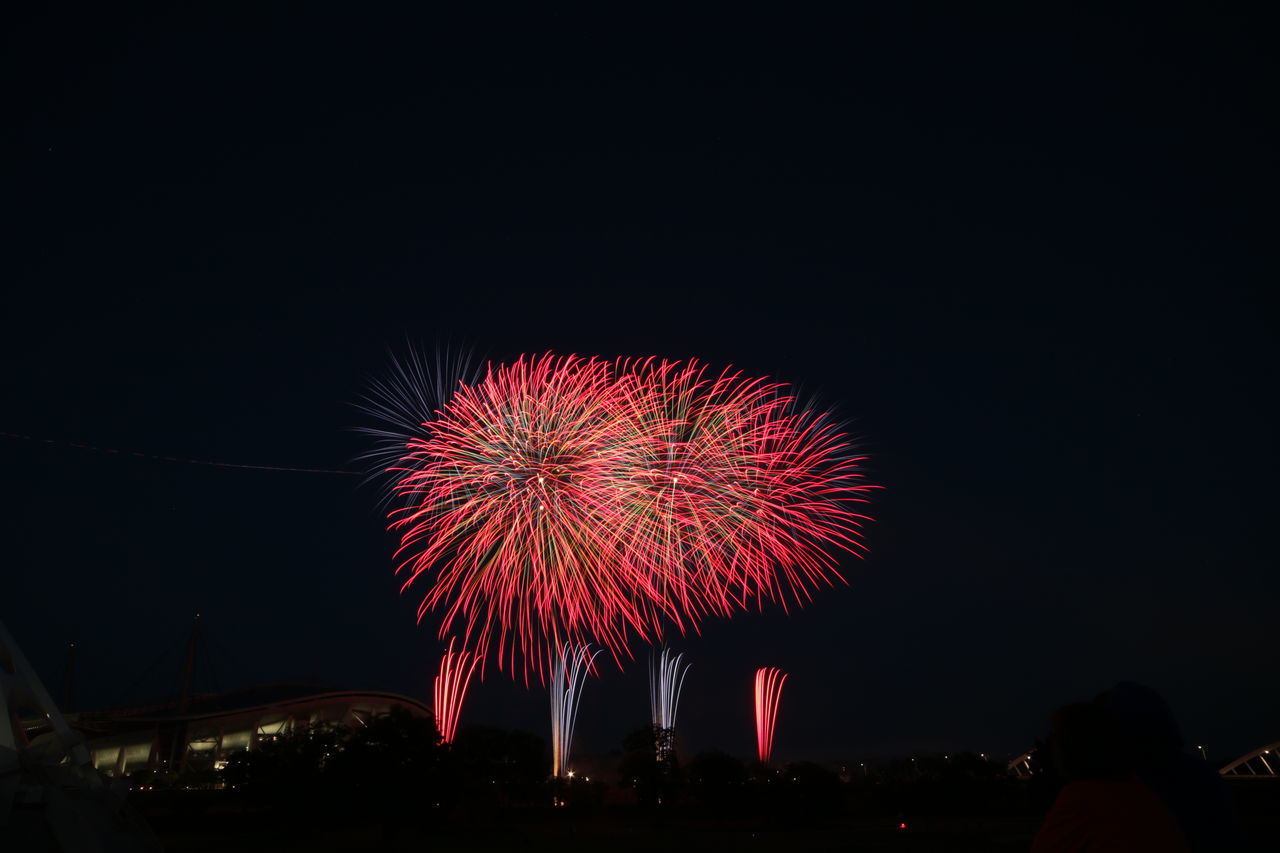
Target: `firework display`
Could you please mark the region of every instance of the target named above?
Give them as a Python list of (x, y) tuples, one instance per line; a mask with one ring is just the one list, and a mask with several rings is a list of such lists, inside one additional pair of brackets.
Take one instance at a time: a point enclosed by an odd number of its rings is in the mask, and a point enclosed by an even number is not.
[(718, 373), (695, 361), (606, 360), (546, 354), (493, 365), (442, 394), (434, 381), (431, 395), (439, 404), (410, 418), (414, 397), (402, 393), (381, 415), (400, 420), (379, 434), (383, 456), (399, 434), (403, 451), (387, 472), (393, 495), (389, 526), (400, 538), (398, 556), (406, 587), (424, 585), (418, 616), (440, 609), (443, 634), (457, 629), (468, 646), (503, 668), (546, 676), (543, 667), (562, 647), (597, 643), (621, 664), (632, 639), (655, 640), (672, 627), (684, 632), (708, 616), (728, 616), (743, 609), (805, 602), (817, 587), (839, 581), (838, 552), (861, 553), (860, 526), (869, 518), (856, 510), (869, 490), (848, 439), (828, 413), (803, 408), (787, 385), (726, 370)]
[(782, 689), (787, 675), (777, 668), (769, 667), (757, 670), (755, 678), (754, 697), (758, 754), (759, 760), (763, 763), (768, 763), (771, 757), (775, 727)]
[(598, 652), (590, 652), (587, 646), (572, 648), (567, 643), (551, 659), (550, 699), (552, 734), (552, 777), (559, 778), (568, 773), (568, 764), (572, 743), (574, 726), (583, 685), (582, 677), (591, 667)]
[(463, 700), (473, 673), (479, 661), (478, 657), (467, 651), (454, 651), (454, 640), (451, 639), (447, 650), (441, 658), (439, 672), (434, 681), (433, 698), (433, 714), (442, 739), (446, 743), (452, 743), (456, 732)]
[(674, 750), (674, 729), (682, 685), (690, 665), (683, 663), (683, 653), (671, 657), (669, 649), (664, 648), (658, 657), (650, 659), (650, 693), (651, 719), (655, 734), (656, 759), (660, 761), (670, 761)]

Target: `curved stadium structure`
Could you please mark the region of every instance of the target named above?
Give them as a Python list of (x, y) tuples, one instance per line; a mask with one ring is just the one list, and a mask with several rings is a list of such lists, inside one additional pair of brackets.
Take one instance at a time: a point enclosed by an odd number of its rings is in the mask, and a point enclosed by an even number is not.
[[(276, 684), (190, 698), (187, 702), (100, 712), (66, 713), (67, 723), (81, 734), (92, 756), (93, 766), (108, 776), (124, 777), (139, 771), (183, 773), (221, 769), (232, 753), (254, 749), (262, 739), (287, 734), (300, 727), (324, 723), (358, 726), (399, 707), (416, 716), (431, 716), (430, 708), (418, 700), (398, 694), (375, 691), (341, 691), (302, 685)], [(38, 723), (27, 730), (32, 740), (40, 735)]]

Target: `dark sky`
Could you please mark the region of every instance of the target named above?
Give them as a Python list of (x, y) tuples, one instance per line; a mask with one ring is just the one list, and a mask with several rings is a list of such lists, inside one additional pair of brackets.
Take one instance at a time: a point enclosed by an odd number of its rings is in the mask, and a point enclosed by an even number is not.
[[(875, 506), (869, 556), (805, 610), (715, 621), (682, 645), (694, 660), (679, 727), (686, 748), (751, 752), (750, 673), (761, 664), (788, 669), (776, 755), (845, 759), (929, 749), (1019, 753), (1044, 731), (1052, 708), (1132, 678), (1164, 692), (1191, 740), (1226, 758), (1280, 737), (1273, 527), (1276, 519), (1274, 254), (1277, 133), (1274, 22), (1223, 4), (1103, 14), (1061, 6), (848, 8), (635, 17), (487, 7), (476, 18), (374, 13), (357, 5), (288, 11), (44, 12), (3, 21), (5, 241), (0, 431), (154, 454), (263, 465), (350, 469), (365, 445), (354, 403), (393, 347), (454, 343), (496, 360), (541, 351), (698, 358), (801, 384), (849, 418), (884, 489)], [(431, 624), (414, 626), (415, 597), (401, 597), (374, 492), (350, 476), (209, 468), (3, 438), (3, 619), (60, 695), (66, 642), (80, 642), (75, 705), (98, 707), (173, 693), (191, 613), (199, 605), (211, 648), (202, 689), (293, 679), (426, 695), (440, 647)], [(645, 668), (637, 665), (589, 684), (580, 716), (580, 751), (606, 752), (647, 718)], [(474, 691), (463, 720), (546, 730), (545, 696), (496, 673)]]

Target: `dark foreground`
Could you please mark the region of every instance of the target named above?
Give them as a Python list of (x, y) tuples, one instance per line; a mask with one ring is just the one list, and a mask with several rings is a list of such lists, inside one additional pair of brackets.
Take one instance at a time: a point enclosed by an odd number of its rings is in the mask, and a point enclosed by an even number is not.
[[(285, 851), (443, 851), (536, 851), (624, 853), (631, 851), (982, 851), (1028, 851), (1040, 820), (1028, 817), (926, 817), (910, 821), (904, 831), (898, 821), (879, 818), (833, 818), (798, 821), (652, 814), (630, 808), (608, 809), (588, 813), (536, 808), (513, 809), (477, 818), (432, 821), (426, 808), (418, 814), (406, 814), (398, 827), (371, 825), (325, 828), (311, 821), (246, 814), (156, 814), (149, 818), (165, 849), (174, 853)], [(1245, 815), (1251, 836), (1247, 851), (1280, 850), (1280, 812)]]
[(158, 827), (166, 849), (178, 853), (213, 851), (338, 851), (361, 850), (398, 851), (573, 851), (714, 851), (719, 850), (802, 851), (1028, 851), (1038, 822), (1024, 819), (968, 821), (954, 819), (923, 821), (904, 830), (882, 821), (832, 821), (803, 827), (716, 821), (653, 820), (597, 815), (579, 819), (514, 821), (483, 825), (457, 825), (424, 831), (408, 826), (390, 838), (380, 829), (370, 828), (314, 833), (301, 826), (261, 828), (252, 831), (223, 826)]

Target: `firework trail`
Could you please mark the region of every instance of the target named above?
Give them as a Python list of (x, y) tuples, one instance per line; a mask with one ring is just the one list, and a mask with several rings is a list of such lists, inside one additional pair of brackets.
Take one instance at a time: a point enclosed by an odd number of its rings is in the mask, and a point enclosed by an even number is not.
[(650, 667), (650, 700), (652, 725), (655, 731), (657, 760), (665, 762), (671, 759), (674, 748), (674, 730), (681, 690), (690, 665), (682, 663), (683, 653), (671, 658), (669, 649), (664, 648), (657, 658), (651, 656)]
[(768, 763), (772, 753), (774, 733), (783, 684), (788, 676), (779, 669), (770, 667), (757, 669), (754, 694), (758, 755), (761, 763)]
[(438, 348), (434, 358), (409, 345), (400, 357), (390, 352), (390, 368), (386, 375), (371, 379), (366, 392), (356, 406), (373, 420), (373, 424), (357, 430), (371, 439), (371, 447), (355, 459), (369, 472), (366, 481), (382, 486), (382, 505), (389, 510), (400, 492), (395, 488), (399, 462), (405, 456), (410, 441), (428, 436), (428, 424), (460, 384), (474, 382), (478, 375), (471, 356), (466, 350), (454, 350), (448, 347)]
[(567, 774), (574, 728), (583, 685), (583, 676), (590, 670), (599, 651), (591, 653), (586, 645), (572, 649), (567, 643), (551, 661), (552, 675), (550, 687), (550, 702), (552, 731), (553, 777), (559, 778)]
[(452, 743), (456, 734), (461, 708), (470, 680), (479, 661), (478, 657), (467, 651), (454, 651), (454, 640), (451, 639), (447, 650), (441, 659), (439, 673), (434, 681), (433, 700), (433, 714), (442, 739), (446, 743)]
[(621, 665), (632, 638), (656, 639), (673, 626), (683, 632), (710, 615), (725, 616), (770, 602), (803, 604), (817, 587), (843, 580), (837, 568), (840, 551), (861, 555), (860, 527), (869, 517), (854, 511), (872, 487), (862, 483), (862, 461), (830, 415), (802, 408), (786, 385), (727, 371), (715, 373), (696, 361), (605, 360), (547, 354), (489, 366), (478, 379), (465, 378), (422, 420), (439, 381), (425, 379), (422, 366), (403, 368), (393, 383), (381, 415), (390, 424), (372, 458), (385, 464), (394, 495), (388, 527), (400, 537), (399, 568), (408, 574), (403, 589), (419, 581), (426, 584), (418, 615), (442, 610), (441, 636), (460, 625), (465, 646), (513, 671), (522, 662), (526, 681), (563, 647), (598, 643)]

